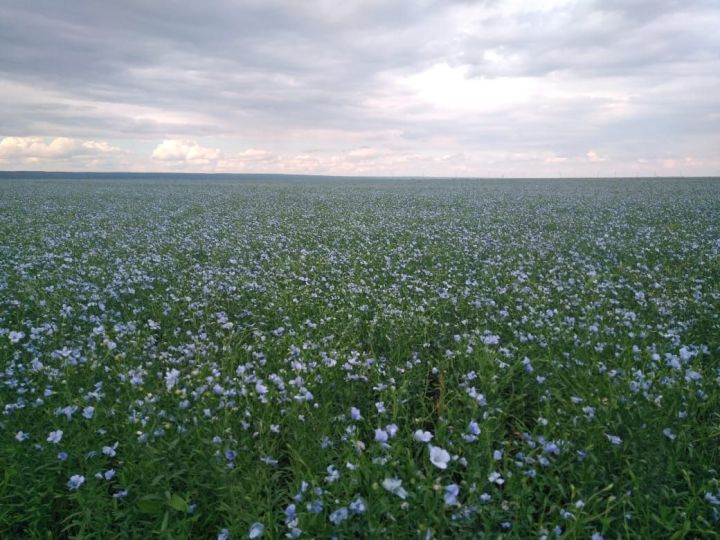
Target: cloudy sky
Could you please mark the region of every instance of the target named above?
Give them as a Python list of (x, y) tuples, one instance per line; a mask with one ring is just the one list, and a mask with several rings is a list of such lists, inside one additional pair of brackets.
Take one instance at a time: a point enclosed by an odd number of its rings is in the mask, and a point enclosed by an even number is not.
[(212, 2), (4, 0), (0, 3), (0, 170), (176, 171), (458, 176), (720, 175), (720, 0), (598, 0), (594, 1), (464, 0), (216, 0)]

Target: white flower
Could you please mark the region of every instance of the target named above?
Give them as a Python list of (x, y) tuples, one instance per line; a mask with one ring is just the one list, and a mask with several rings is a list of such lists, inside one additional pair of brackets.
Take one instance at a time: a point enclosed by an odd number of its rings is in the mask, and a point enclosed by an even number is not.
[(481, 341), (486, 345), (495, 345), (499, 344), (499, 340), (500, 340), (499, 336), (490, 334), (486, 334), (481, 337)]
[(63, 435), (63, 431), (61, 430), (57, 430), (55, 431), (51, 431), (48, 436), (47, 438), (47, 442), (50, 442), (54, 444), (58, 444), (62, 439)]
[(354, 501), (349, 504), (348, 508), (352, 514), (357, 514), (364, 513), (367, 509), (367, 505), (362, 497), (357, 497)]
[(338, 525), (344, 521), (348, 518), (349, 514), (347, 507), (342, 507), (330, 514), (329, 519), (333, 524)]
[(150, 318), (147, 322), (147, 326), (152, 330), (157, 330), (160, 328), (160, 324), (157, 322), (151, 319)]
[(116, 450), (119, 444), (119, 442), (115, 442), (112, 446), (103, 446), (102, 449), (103, 454), (109, 457), (115, 457), (116, 455)]
[(67, 483), (68, 488), (71, 490), (77, 490), (85, 481), (85, 477), (81, 475), (72, 475)]
[(28, 439), (29, 438), (29, 434), (22, 431), (18, 431), (15, 437), (17, 441), (22, 442)]
[(446, 486), (444, 492), (444, 498), (445, 504), (449, 505), (453, 505), (457, 504), (457, 496), (459, 495), (460, 487), (456, 484), (451, 484)]
[(500, 473), (496, 472), (492, 472), (488, 477), (488, 481), (492, 483), (494, 483), (499, 486), (503, 484), (505, 482)]
[(59, 408), (55, 411), (55, 416), (59, 416), (64, 414), (67, 418), (69, 420), (71, 419), (73, 414), (78, 410), (78, 406), (74, 405), (70, 405), (72, 406), (68, 406)]
[(382, 484), (383, 488), (402, 499), (406, 498), (408, 493), (402, 486), (402, 480), (395, 478), (386, 478)]
[(333, 466), (331, 465), (326, 468), (326, 470), (328, 474), (325, 478), (325, 482), (331, 483), (336, 481), (340, 478), (340, 474), (339, 471)]
[(254, 522), (251, 526), (249, 531), (248, 538), (252, 539), (260, 537), (264, 532), (264, 526), (261, 522)]
[(165, 378), (166, 387), (168, 391), (172, 389), (176, 384), (179, 378), (180, 374), (179, 370), (174, 368), (167, 372), (166, 373)]
[(11, 343), (13, 344), (17, 343), (25, 337), (25, 336), (24, 332), (20, 331), (10, 331), (8, 335), (9, 338)]
[(609, 434), (605, 434), (611, 444), (615, 445), (619, 445), (622, 444), (622, 439), (618, 436)]
[(446, 469), (447, 465), (451, 458), (450, 454), (445, 450), (439, 447), (434, 446), (430, 445), (430, 460), (433, 465), (441, 469)]
[(428, 431), (424, 431), (420, 429), (419, 429), (414, 433), (413, 437), (415, 441), (426, 443), (430, 441), (433, 437), (432, 433)]

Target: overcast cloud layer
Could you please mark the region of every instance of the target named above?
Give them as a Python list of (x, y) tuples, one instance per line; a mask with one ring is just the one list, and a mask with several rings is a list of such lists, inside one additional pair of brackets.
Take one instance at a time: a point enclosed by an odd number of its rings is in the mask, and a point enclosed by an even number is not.
[(122, 170), (460, 176), (719, 175), (720, 161), (720, 0), (495, 1), (267, 0), (192, 2), (2, 1), (0, 9), (0, 170)]

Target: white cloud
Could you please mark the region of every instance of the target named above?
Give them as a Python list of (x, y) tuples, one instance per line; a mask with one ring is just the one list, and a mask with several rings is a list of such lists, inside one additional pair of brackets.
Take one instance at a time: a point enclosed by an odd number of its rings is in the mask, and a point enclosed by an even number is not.
[(275, 155), (271, 152), (264, 150), (251, 148), (237, 154), (237, 159), (244, 162), (259, 162), (270, 161), (274, 159)]
[(586, 153), (586, 155), (587, 159), (591, 162), (602, 162), (607, 161), (608, 158), (599, 154), (595, 151), (591, 150)]
[(85, 140), (63, 137), (54, 138), (49, 142), (40, 137), (5, 137), (0, 142), (0, 159), (9, 161), (20, 159), (64, 159), (76, 157), (84, 157), (111, 154), (120, 154), (121, 150), (103, 141)]
[(129, 170), (131, 167), (127, 160), (128, 154), (123, 150), (105, 141), (64, 137), (58, 137), (51, 139), (33, 136), (18, 137), (13, 136), (0, 138), (0, 169), (11, 170), (43, 170), (54, 171), (65, 170), (92, 171)]
[(439, 109), (456, 112), (461, 114), (496, 111), (501, 111), (530, 102), (540, 85), (540, 79), (521, 77), (468, 78), (468, 68), (464, 66), (453, 67), (445, 63), (442, 63), (398, 81), (400, 85), (407, 87), (423, 102)]
[(170, 172), (197, 172), (307, 174), (360, 176), (407, 176), (516, 177), (595, 176), (673, 174), (703, 174), (708, 165), (707, 160), (699, 161), (691, 157), (678, 158), (664, 157), (636, 160), (615, 160), (596, 150), (560, 156), (549, 148), (524, 151), (510, 151), (498, 149), (478, 149), (461, 152), (428, 152), (421, 149), (366, 146), (337, 151), (315, 150), (300, 152), (273, 152), (267, 149), (251, 148), (232, 153), (224, 152), (219, 159), (183, 159), (183, 156), (193, 153), (203, 155), (203, 149), (214, 155), (219, 151), (210, 149), (195, 141), (181, 141), (176, 145), (166, 145), (166, 141), (160, 145), (172, 160), (150, 159), (152, 170)]
[(348, 158), (352, 159), (361, 160), (366, 159), (364, 160), (377, 158), (383, 154), (383, 152), (377, 148), (364, 147), (360, 148), (354, 149), (348, 152)]
[(275, 153), (262, 149), (250, 148), (227, 156), (216, 163), (215, 172), (235, 172), (239, 173), (256, 172), (282, 172), (277, 169), (279, 157)]
[(152, 153), (152, 159), (161, 161), (176, 162), (190, 162), (196, 164), (213, 164), (223, 156), (220, 150), (201, 146), (196, 141), (173, 139), (168, 139), (159, 144)]

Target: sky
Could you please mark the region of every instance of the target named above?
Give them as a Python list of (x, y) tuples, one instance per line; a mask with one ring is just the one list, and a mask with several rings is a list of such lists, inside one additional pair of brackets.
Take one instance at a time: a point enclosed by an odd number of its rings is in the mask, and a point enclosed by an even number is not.
[(477, 0), (247, 0), (181, 1), (1, 0), (0, 5), (0, 170), (292, 173), (337, 175), (505, 177), (580, 176), (720, 176), (720, 0)]

